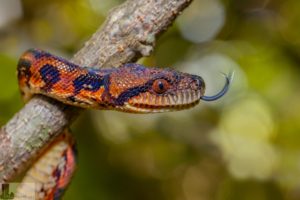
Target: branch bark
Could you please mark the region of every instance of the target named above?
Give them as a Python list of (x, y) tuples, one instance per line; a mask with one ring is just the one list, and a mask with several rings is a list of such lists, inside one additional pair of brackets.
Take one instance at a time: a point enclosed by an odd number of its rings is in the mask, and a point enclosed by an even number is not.
[[(75, 54), (71, 61), (80, 65), (90, 66), (105, 67), (119, 66), (124, 63), (135, 61), (142, 56), (148, 56), (153, 49), (157, 36), (167, 29), (181, 12), (185, 8), (190, 4), (192, 0), (129, 0), (111, 11), (107, 19), (100, 29), (85, 43), (84, 47)], [(29, 166), (32, 161), (43, 148), (61, 132), (76, 118), (81, 111), (81, 109), (65, 105), (54, 100), (41, 96), (36, 96), (30, 101), (17, 113), (13, 117), (9, 122), (0, 129), (0, 184), (11, 181)]]

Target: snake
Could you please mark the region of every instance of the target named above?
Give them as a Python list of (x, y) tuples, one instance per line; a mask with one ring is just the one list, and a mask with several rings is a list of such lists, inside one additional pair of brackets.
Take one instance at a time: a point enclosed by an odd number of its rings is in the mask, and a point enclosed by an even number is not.
[[(89, 109), (110, 110), (133, 113), (158, 113), (182, 110), (193, 107), (201, 101), (214, 101), (220, 98), (226, 94), (229, 88), (233, 74), (226, 75), (224, 87), (216, 94), (212, 96), (205, 96), (205, 82), (201, 76), (185, 73), (169, 68), (164, 68), (146, 67), (142, 65), (134, 63), (126, 63), (119, 67), (105, 68), (94, 68), (79, 66), (65, 59), (39, 49), (28, 49), (20, 58), (17, 67), (18, 82), (22, 98), (26, 102), (31, 99), (34, 95), (44, 95), (68, 105)], [(26, 174), (17, 190), (17, 194), (15, 199), (29, 199), (33, 197), (40, 200), (60, 199), (70, 182), (76, 168), (76, 149), (74, 140), (68, 130), (65, 130), (42, 154), (32, 165)]]

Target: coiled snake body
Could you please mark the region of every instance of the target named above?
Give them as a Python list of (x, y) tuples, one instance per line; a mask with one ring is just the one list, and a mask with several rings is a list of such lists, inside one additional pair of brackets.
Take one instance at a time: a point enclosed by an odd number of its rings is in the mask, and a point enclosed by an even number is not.
[[(151, 113), (172, 111), (185, 109), (194, 106), (201, 100), (212, 101), (221, 97), (227, 92), (230, 82), (230, 77), (226, 77), (226, 83), (221, 91), (217, 94), (213, 96), (204, 96), (205, 86), (203, 79), (199, 76), (180, 72), (171, 69), (149, 68), (136, 64), (126, 64), (118, 68), (100, 69), (94, 69), (78, 66), (64, 59), (40, 50), (32, 49), (25, 52), (21, 57), (18, 64), (18, 78), (20, 90), (25, 101), (29, 100), (33, 95), (38, 94), (45, 95), (67, 104), (84, 108), (105, 109), (136, 113)], [(28, 194), (31, 187), (23, 183), (34, 182), (35, 199), (59, 199), (70, 180), (75, 168), (75, 153), (73, 140), (68, 133), (64, 133), (57, 139), (31, 168), (28, 172), (18, 190), (16, 198), (23, 199), (30, 199)]]

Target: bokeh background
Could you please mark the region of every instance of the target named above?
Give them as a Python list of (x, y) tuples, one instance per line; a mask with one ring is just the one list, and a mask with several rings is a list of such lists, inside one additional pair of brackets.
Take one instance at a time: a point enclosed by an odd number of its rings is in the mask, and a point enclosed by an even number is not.
[[(183, 71), (202, 75), (207, 85), (206, 95), (211, 95), (217, 92), (225, 82), (220, 72), (235, 71), (235, 76), (231, 89), (225, 97), (215, 102), (203, 102), (195, 108), (186, 111), (153, 115), (140, 115), (126, 114), (109, 111), (87, 111), (71, 126), (78, 143), (79, 158), (78, 170), (65, 196), (66, 200), (88, 199), (123, 200), (216, 200), (300, 200), (300, 25), (300, 0), (195, 0), (169, 30), (159, 38), (154, 53), (149, 57), (138, 61), (148, 66), (172, 67)], [(0, 8), (0, 125), (4, 124), (23, 106), (18, 89), (16, 77), (16, 64), (21, 53), (31, 47), (41, 48), (69, 59), (102, 23), (111, 8), (121, 3), (121, 0), (45, 0), (41, 1), (27, 0), (1, 0)]]

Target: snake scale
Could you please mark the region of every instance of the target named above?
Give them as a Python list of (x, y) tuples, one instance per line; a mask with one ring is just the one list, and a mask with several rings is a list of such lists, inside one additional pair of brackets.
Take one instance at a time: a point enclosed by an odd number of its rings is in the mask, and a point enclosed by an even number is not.
[[(96, 69), (79, 66), (61, 58), (44, 51), (36, 49), (29, 49), (20, 58), (17, 69), (19, 86), (23, 98), (26, 102), (34, 95), (39, 94), (48, 96), (66, 104), (79, 107), (106, 110), (112, 110), (135, 113), (154, 113), (180, 110), (192, 107), (199, 103), (200, 100), (209, 101), (213, 101), (218, 99), (226, 93), (229, 87), (232, 76), (226, 76), (226, 82), (222, 90), (214, 96), (204, 96), (205, 86), (204, 80), (200, 76), (184, 73), (170, 69), (150, 68), (134, 63), (125, 64), (118, 68), (108, 68)], [(29, 169), (17, 191), (17, 195), (15, 199), (60, 199), (71, 178), (76, 166), (76, 152), (74, 146), (74, 141), (66, 130), (65, 133), (61, 134)], [(33, 197), (28, 194), (33, 190)], [(33, 185), (25, 183), (34, 183)]]

